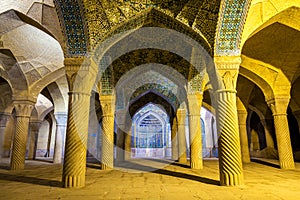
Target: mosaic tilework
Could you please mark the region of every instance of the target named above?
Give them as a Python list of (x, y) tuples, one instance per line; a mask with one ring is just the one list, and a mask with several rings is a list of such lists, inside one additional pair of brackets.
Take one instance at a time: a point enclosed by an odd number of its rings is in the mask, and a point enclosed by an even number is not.
[(82, 18), (81, 10), (82, 10), (77, 0), (54, 0), (57, 9), (58, 15), (60, 18), (60, 22), (66, 38), (67, 48), (67, 53), (66, 51), (67, 56), (76, 55), (85, 55), (87, 51), (87, 44), (86, 39), (87, 35), (85, 32), (83, 17)]
[(220, 17), (219, 26), (217, 31), (215, 47), (215, 55), (239, 55), (240, 51), (239, 47), (241, 38), (241, 34), (244, 24), (248, 10), (251, 0), (226, 0), (223, 4), (220, 11), (221, 12)]
[[(194, 4), (194, 0), (183, 0), (179, 1), (171, 0), (162, 0), (152, 1), (148, 0), (124, 1), (117, 0), (111, 1), (87, 0), (83, 0), (87, 24), (89, 32), (90, 44), (92, 49), (100, 42), (104, 39), (121, 32), (145, 25), (149, 26), (167, 27), (181, 32), (191, 37), (200, 42), (201, 45), (210, 53), (212, 44), (208, 45), (206, 41), (202, 39), (200, 32), (206, 37), (210, 37), (215, 35), (215, 27), (208, 29), (207, 26), (202, 25), (197, 27), (193, 25), (196, 18), (198, 22), (205, 18), (197, 16), (203, 14), (197, 11), (198, 7), (203, 1), (196, 1), (201, 3)], [(175, 18), (182, 13), (184, 13), (184, 17), (188, 18), (192, 21), (185, 25), (179, 21), (183, 22), (180, 17), (176, 20)], [(215, 25), (217, 21), (217, 15), (213, 13), (209, 19), (213, 19), (215, 23), (209, 23)], [(208, 10), (206, 5), (206, 14), (213, 12), (215, 12), (213, 8)], [(195, 30), (199, 27), (207, 29), (206, 30)], [(187, 11), (191, 8), (194, 12)], [(194, 29), (194, 33), (191, 33), (192, 29)]]
[(203, 2), (201, 6), (199, 8), (198, 14), (196, 17), (192, 26), (198, 30), (202, 31), (201, 32), (205, 37), (211, 46), (212, 47), (214, 47), (215, 38), (215, 34), (218, 20), (218, 17), (220, 5), (221, 0), (205, 0), (201, 1)]
[[(145, 84), (157, 84), (162, 85), (169, 91), (174, 94), (177, 94), (178, 90), (178, 86), (172, 81), (168, 78), (162, 75), (158, 72), (154, 71), (150, 70), (152, 71), (144, 72), (146, 73), (140, 72), (143, 73), (139, 76), (136, 76), (134, 79), (130, 80), (130, 82), (126, 84), (126, 87), (130, 88), (130, 90), (135, 90)], [(133, 95), (131, 94), (125, 94), (128, 95)]]
[(139, 50), (133, 51), (126, 54), (125, 54), (114, 61), (112, 64), (114, 67), (114, 79), (115, 83), (113, 84), (116, 84), (121, 77), (123, 75), (128, 71), (139, 65), (150, 63), (158, 63), (166, 65), (173, 68), (183, 75), (187, 80), (190, 66), (190, 64), (188, 61), (181, 57), (176, 54), (167, 51), (156, 49), (141, 49)]
[(138, 111), (146, 105), (150, 103), (160, 106), (164, 109), (169, 116), (173, 117), (174, 115), (174, 109), (170, 103), (164, 98), (154, 93), (150, 92), (142, 96), (136, 101), (134, 101), (131, 105), (130, 103), (129, 112), (132, 117), (137, 111)]
[(199, 73), (198, 71), (193, 68), (190, 68), (189, 76), (188, 89), (188, 94), (194, 94), (196, 92), (202, 92), (202, 87), (203, 81), (205, 74), (205, 70)]
[(168, 98), (172, 103), (174, 107), (178, 108), (179, 104), (178, 100), (175, 94), (174, 94), (166, 87), (162, 85), (153, 83), (151, 84), (146, 84), (140, 87), (135, 91), (131, 97), (130, 101), (138, 97), (148, 91), (153, 91), (162, 95)]

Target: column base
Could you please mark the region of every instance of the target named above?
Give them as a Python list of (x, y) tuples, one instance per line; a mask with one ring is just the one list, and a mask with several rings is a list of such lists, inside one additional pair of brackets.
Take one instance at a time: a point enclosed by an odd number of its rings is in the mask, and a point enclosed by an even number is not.
[(294, 162), (281, 162), (280, 160), (280, 168), (283, 169), (295, 169), (295, 165)]
[(199, 161), (192, 161), (191, 164), (191, 169), (203, 169), (203, 162)]
[(182, 164), (186, 164), (187, 163), (187, 159), (184, 157), (182, 158), (181, 156), (178, 160), (178, 162)]
[(242, 174), (225, 174), (221, 173), (220, 176), (220, 185), (223, 186), (236, 186), (243, 185), (243, 178)]
[(82, 175), (78, 175), (68, 176), (64, 176), (63, 179), (63, 186), (66, 188), (80, 188), (85, 186), (85, 176), (84, 174)]
[(101, 169), (104, 170), (112, 170), (114, 169), (110, 166), (106, 164), (101, 164)]
[(61, 164), (62, 163), (62, 159), (60, 158), (61, 159), (57, 158), (54, 158), (53, 163), (56, 164)]
[(14, 163), (11, 163), (10, 168), (10, 170), (24, 170), (25, 166), (25, 164), (18, 164), (18, 165)]

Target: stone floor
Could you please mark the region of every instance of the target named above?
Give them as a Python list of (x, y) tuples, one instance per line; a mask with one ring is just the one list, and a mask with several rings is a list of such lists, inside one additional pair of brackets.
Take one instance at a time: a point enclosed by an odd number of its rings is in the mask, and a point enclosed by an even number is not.
[(163, 160), (134, 160), (124, 163), (118, 163), (116, 169), (109, 171), (101, 171), (97, 164), (87, 163), (86, 187), (79, 189), (67, 189), (61, 187), (61, 182), (62, 166), (51, 164), (48, 160), (32, 161), (26, 161), (26, 169), (23, 171), (8, 171), (8, 159), (2, 159), (0, 162), (0, 199), (6, 200), (13, 199), (31, 200), (38, 199), (81, 199), (79, 200), (92, 199), (179, 199), (183, 200), (188, 199), (228, 199), (232, 200), (239, 199), (259, 200), (264, 199), (284, 199), (289, 200), (296, 199), (300, 199), (300, 164), (296, 163), (296, 170), (282, 170), (278, 169), (277, 161), (266, 164), (270, 160), (257, 160), (244, 166), (245, 185), (238, 187), (222, 187), (218, 185), (218, 161), (212, 159), (204, 160), (204, 170), (190, 170), (188, 166)]

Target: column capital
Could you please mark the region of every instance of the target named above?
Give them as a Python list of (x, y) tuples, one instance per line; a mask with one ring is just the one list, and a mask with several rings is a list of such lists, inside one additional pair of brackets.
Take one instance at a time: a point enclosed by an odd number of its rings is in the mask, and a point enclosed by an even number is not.
[(266, 100), (267, 103), (273, 114), (273, 116), (278, 115), (287, 115), (287, 108), (289, 104), (290, 100), (290, 97), (288, 96), (286, 97), (277, 97), (272, 99)]
[(95, 83), (96, 77), (98, 73), (98, 67), (96, 63), (92, 59), (88, 57), (83, 56), (81, 57), (75, 57), (65, 58), (64, 63), (66, 74), (70, 92), (84, 92), (89, 93), (94, 85)]
[(239, 125), (246, 125), (247, 118), (248, 114), (246, 110), (237, 110), (238, 115)]
[(57, 113), (54, 113), (57, 125), (58, 126), (66, 126), (67, 122), (67, 113), (61, 112)]
[(241, 63), (241, 57), (239, 56), (217, 56), (213, 58), (215, 59), (214, 60), (217, 72), (219, 76), (219, 90), (216, 91), (219, 92), (227, 92), (236, 93), (236, 84), (239, 71), (239, 67)]
[(16, 113), (16, 116), (19, 117), (28, 117), (28, 119), (31, 115), (31, 113), (34, 107), (35, 104), (36, 103), (28, 100), (14, 100), (13, 102)]
[(216, 66), (217, 70), (224, 70), (222, 69), (228, 70), (232, 69), (233, 70), (239, 69), (239, 67), (242, 61), (241, 58), (241, 56), (215, 56), (214, 58), (214, 62)]
[(38, 120), (34, 120), (36, 121), (30, 121), (30, 124), (31, 130), (36, 131), (38, 131), (42, 123), (42, 121)]
[(100, 95), (100, 97), (99, 98), (102, 110), (103, 116), (113, 116), (115, 111), (115, 95)]

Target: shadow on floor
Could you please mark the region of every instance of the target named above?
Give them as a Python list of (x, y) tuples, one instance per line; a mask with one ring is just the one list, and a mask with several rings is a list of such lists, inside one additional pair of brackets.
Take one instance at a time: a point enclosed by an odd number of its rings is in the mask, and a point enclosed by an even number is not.
[(40, 158), (37, 158), (31, 161), (38, 161), (40, 162), (51, 163), (52, 165), (53, 161), (54, 160)]
[(11, 167), (7, 166), (0, 165), (0, 169), (6, 170), (10, 170), (10, 168)]
[(0, 179), (3, 180), (19, 182), (32, 184), (48, 186), (54, 187), (58, 187), (61, 188), (62, 186), (62, 182), (58, 181), (52, 180), (43, 179), (35, 177), (28, 177), (17, 175), (8, 174), (4, 174), (0, 173)]
[(261, 164), (272, 167), (280, 169), (279, 168), (281, 167), (277, 164), (276, 164), (262, 160), (254, 158), (251, 158), (251, 162), (253, 162)]
[(101, 167), (100, 163), (86, 163), (86, 167), (96, 169), (101, 169)]
[(190, 166), (183, 164), (175, 162), (173, 163), (171, 163), (171, 165), (178, 166), (184, 168), (190, 168)]
[(197, 176), (184, 173), (171, 171), (164, 169), (160, 169), (153, 167), (143, 165), (127, 161), (120, 164), (119, 167), (120, 167), (128, 169), (138, 170), (140, 171), (158, 174), (170, 176), (196, 181), (207, 184), (216, 185), (220, 185), (219, 181), (213, 179)]

